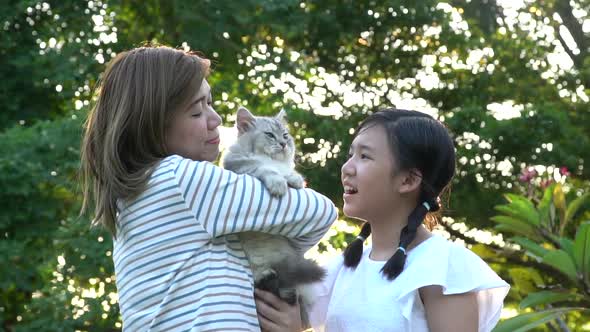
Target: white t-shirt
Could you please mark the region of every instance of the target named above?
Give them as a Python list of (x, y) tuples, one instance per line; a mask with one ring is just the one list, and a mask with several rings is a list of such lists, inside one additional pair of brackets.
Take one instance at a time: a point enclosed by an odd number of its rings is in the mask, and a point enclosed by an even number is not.
[(328, 266), (328, 274), (323, 282), (313, 286), (317, 297), (309, 313), (311, 324), (315, 331), (341, 332), (352, 331), (391, 331), (424, 332), (429, 331), (422, 301), (419, 295), (419, 288), (430, 285), (441, 285), (444, 295), (477, 292), (479, 315), (479, 332), (489, 332), (499, 320), (504, 298), (508, 294), (509, 286), (488, 265), (475, 254), (464, 247), (448, 241), (442, 237), (435, 235), (409, 251), (403, 272), (393, 281), (387, 280), (380, 271), (386, 261), (374, 261), (369, 258), (371, 248), (365, 246), (362, 259), (356, 269), (347, 268), (343, 264), (343, 258), (339, 257)]

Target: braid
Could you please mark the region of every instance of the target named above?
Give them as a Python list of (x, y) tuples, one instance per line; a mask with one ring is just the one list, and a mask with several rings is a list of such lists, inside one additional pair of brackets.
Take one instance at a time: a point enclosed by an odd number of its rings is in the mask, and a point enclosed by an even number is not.
[(417, 206), (408, 217), (408, 224), (402, 230), (400, 236), (400, 240), (398, 248), (393, 256), (385, 264), (381, 271), (389, 280), (395, 279), (403, 270), (406, 260), (407, 255), (406, 251), (408, 247), (415, 238), (418, 229), (428, 212), (440, 209), (438, 205), (434, 200), (430, 200)]
[(345, 250), (343, 254), (344, 256), (344, 262), (345, 266), (355, 268), (359, 263), (362, 256), (363, 250), (363, 243), (368, 237), (371, 233), (371, 227), (369, 223), (365, 222), (362, 227), (359, 236), (350, 243)]

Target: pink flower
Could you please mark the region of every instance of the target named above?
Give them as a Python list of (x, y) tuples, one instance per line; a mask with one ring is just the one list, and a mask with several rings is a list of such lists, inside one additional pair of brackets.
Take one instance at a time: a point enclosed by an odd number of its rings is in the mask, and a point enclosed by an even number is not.
[(523, 169), (520, 176), (519, 177), (519, 181), (524, 182), (530, 182), (531, 180), (537, 176), (537, 171), (533, 168), (526, 168), (524, 169)]
[(561, 175), (565, 176), (569, 176), (570, 174), (570, 173), (567, 168), (568, 167), (561, 167), (559, 171)]

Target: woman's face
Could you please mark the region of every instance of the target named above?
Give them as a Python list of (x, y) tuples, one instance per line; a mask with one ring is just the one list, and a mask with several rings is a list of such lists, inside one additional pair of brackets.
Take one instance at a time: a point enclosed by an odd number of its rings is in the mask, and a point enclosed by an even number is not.
[(346, 216), (366, 220), (371, 220), (378, 218), (392, 209), (396, 204), (400, 182), (399, 176), (394, 175), (394, 159), (386, 135), (385, 129), (381, 126), (377, 125), (362, 130), (352, 142), (349, 152), (349, 158), (341, 168), (341, 179), (344, 189), (344, 204), (343, 211)]
[(175, 112), (169, 128), (167, 130), (167, 135), (166, 139), (168, 151), (172, 154), (176, 154), (186, 158), (198, 161), (214, 161), (217, 157), (219, 153), (219, 134), (218, 127), (221, 123), (221, 118), (215, 111), (212, 106), (212, 100), (210, 87), (207, 81), (204, 79), (198, 92), (196, 91), (189, 106), (186, 109)]

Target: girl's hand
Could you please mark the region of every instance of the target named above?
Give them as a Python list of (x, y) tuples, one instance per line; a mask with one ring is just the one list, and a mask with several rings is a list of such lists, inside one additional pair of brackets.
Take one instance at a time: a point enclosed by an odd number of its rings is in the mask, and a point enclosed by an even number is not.
[(298, 332), (302, 331), (301, 325), (300, 306), (298, 302), (294, 305), (290, 305), (273, 294), (269, 292), (258, 289), (255, 289), (255, 299), (259, 322), (262, 330), (266, 332)]

